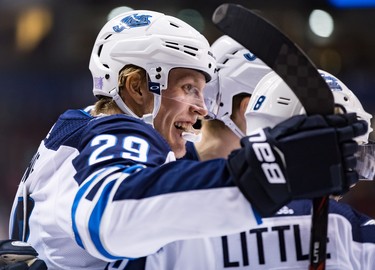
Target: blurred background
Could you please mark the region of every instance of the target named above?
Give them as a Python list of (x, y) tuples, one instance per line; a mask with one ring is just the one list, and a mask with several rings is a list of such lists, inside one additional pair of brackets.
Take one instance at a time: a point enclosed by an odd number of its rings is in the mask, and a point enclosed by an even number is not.
[[(95, 100), (92, 94), (92, 81), (88, 67), (90, 54), (97, 34), (108, 18), (119, 11), (119, 8), (149, 9), (175, 16), (189, 23), (206, 36), (211, 43), (221, 35), (210, 20), (215, 8), (225, 2), (214, 0), (139, 1), (93, 0), (0, 0), (0, 148), (1, 152), (0, 159), (1, 186), (0, 191), (0, 239), (7, 238), (8, 218), (12, 202), (19, 182), (25, 169), (39, 144), (60, 114), (68, 108), (79, 108), (92, 104)], [(317, 66), (339, 77), (359, 97), (367, 111), (374, 115), (375, 109), (375, 93), (373, 89), (375, 82), (375, 0), (249, 0), (247, 1), (232, 1), (248, 8), (259, 10), (268, 19), (285, 33), (301, 47)], [(375, 217), (375, 182), (361, 182), (346, 195), (343, 200), (368, 215)]]

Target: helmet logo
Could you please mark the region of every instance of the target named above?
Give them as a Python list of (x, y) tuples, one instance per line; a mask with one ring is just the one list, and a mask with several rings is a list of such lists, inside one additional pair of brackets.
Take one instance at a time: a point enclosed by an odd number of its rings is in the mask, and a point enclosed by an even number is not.
[(151, 91), (153, 93), (160, 95), (160, 84), (158, 83), (152, 82), (150, 81), (148, 82), (149, 86), (149, 91)]
[(327, 75), (323, 74), (325, 73), (320, 73), (320, 74), (323, 78), (332, 91), (342, 91), (342, 87), (339, 85), (338, 81), (335, 77)]
[(253, 61), (257, 58), (253, 53), (249, 52), (243, 55), (244, 56), (246, 60), (251, 61)]
[(101, 89), (102, 91), (103, 85), (103, 77), (94, 77), (94, 88), (97, 89)]
[(153, 16), (149, 15), (138, 15), (137, 13), (132, 15), (131, 15), (124, 18), (120, 21), (120, 24), (113, 26), (113, 30), (116, 32), (121, 32), (125, 29), (128, 29), (138, 27), (146, 26), (150, 24), (150, 22), (149, 18)]

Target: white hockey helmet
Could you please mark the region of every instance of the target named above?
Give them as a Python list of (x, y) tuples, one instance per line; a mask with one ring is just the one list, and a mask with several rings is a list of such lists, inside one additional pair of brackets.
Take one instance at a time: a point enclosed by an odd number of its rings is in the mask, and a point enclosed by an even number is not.
[[(305, 114), (305, 111), (298, 99), (288, 85), (273, 71), (262, 78), (253, 93), (253, 97), (249, 103), (245, 114), (247, 123), (247, 129), (246, 133), (249, 134), (259, 128), (272, 127), (292, 116), (300, 114)], [(364, 135), (357, 137), (356, 141), (360, 144), (368, 143), (369, 135), (372, 131), (371, 124), (372, 115), (366, 112), (358, 99), (352, 91), (341, 81), (331, 74), (323, 70), (319, 70), (320, 73), (330, 87), (333, 93), (335, 103), (344, 107), (348, 113), (353, 112), (357, 113), (358, 118), (366, 121), (369, 126), (368, 132)]]
[(147, 72), (149, 79), (149, 88), (155, 95), (155, 102), (153, 116), (155, 116), (159, 108), (161, 91), (167, 88), (169, 70), (176, 68), (188, 68), (200, 71), (205, 75), (207, 82), (215, 77), (216, 63), (211, 51), (207, 39), (192, 27), (180, 19), (157, 12), (145, 10), (132, 10), (116, 16), (105, 24), (97, 36), (91, 55), (89, 66), (93, 79), (93, 94), (98, 97), (103, 96), (112, 97), (123, 112), (136, 117), (134, 113), (130, 111), (118, 94), (118, 79), (119, 71), (126, 65), (131, 64), (142, 68)]
[(255, 87), (259, 81), (263, 76), (272, 70), (253, 54), (232, 38), (225, 35), (217, 39), (211, 46), (212, 51), (217, 60), (218, 74), (218, 79), (207, 84), (204, 95), (207, 108), (209, 112), (208, 119), (214, 119), (221, 120), (229, 127), (240, 137), (244, 136), (243, 132), (238, 128), (230, 118), (233, 109), (232, 106), (233, 97), (239, 94), (252, 94)]

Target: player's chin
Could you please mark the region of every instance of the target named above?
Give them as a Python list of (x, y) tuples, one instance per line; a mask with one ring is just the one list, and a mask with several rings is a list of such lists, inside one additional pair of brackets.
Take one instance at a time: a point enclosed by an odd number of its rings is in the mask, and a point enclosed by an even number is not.
[(186, 140), (182, 138), (182, 131), (178, 129), (173, 129), (172, 132), (170, 132), (166, 138), (167, 138), (167, 141), (170, 147), (174, 153), (176, 158), (180, 158), (184, 156), (186, 153)]
[(182, 139), (182, 140), (175, 141), (175, 142), (171, 144), (171, 148), (175, 155), (177, 159), (182, 158), (186, 153), (186, 141)]

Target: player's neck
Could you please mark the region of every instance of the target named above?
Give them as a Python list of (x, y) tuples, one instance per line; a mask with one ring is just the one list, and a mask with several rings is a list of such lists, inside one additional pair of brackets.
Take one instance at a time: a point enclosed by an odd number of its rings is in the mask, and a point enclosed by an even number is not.
[(197, 151), (201, 161), (217, 158), (226, 158), (234, 150), (240, 147), (239, 137), (236, 135), (228, 128), (223, 129), (215, 132), (213, 130), (202, 128), (202, 134), (203, 136), (201, 141), (195, 144)]

